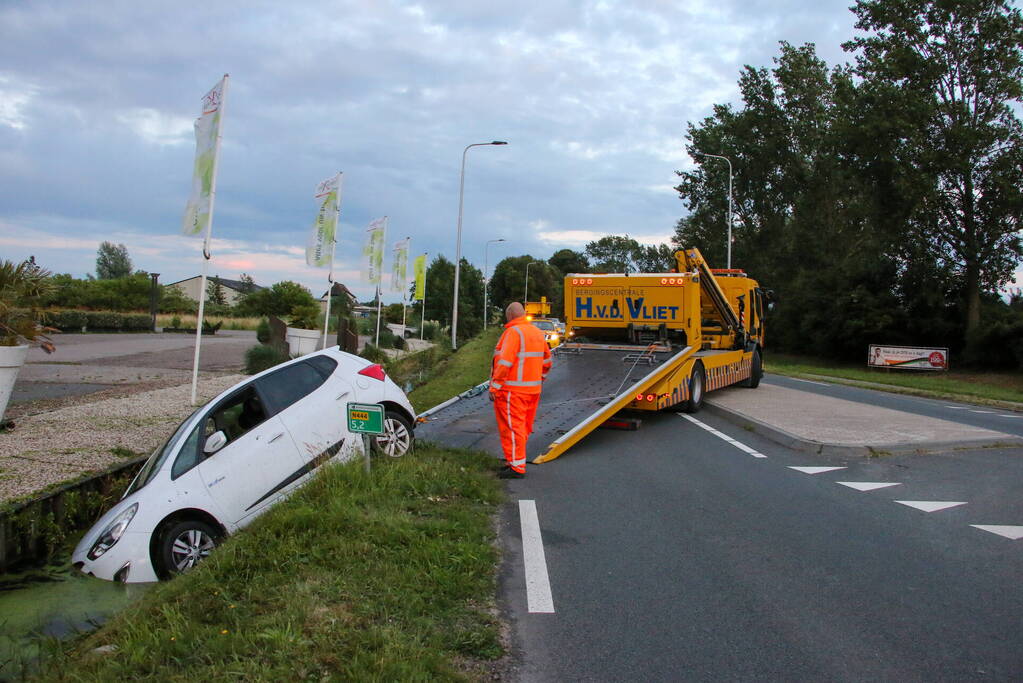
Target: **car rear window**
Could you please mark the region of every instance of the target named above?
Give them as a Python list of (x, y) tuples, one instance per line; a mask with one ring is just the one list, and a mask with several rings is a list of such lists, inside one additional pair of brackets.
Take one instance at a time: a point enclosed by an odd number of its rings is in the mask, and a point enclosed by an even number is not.
[(259, 380), (260, 390), (266, 398), (274, 412), (281, 412), (317, 389), (325, 382), (326, 378), (320, 371), (307, 361), (285, 367)]
[(306, 362), (314, 366), (326, 378), (330, 376), (334, 371), (337, 368), (338, 362), (329, 356), (323, 355), (309, 357), (305, 362)]

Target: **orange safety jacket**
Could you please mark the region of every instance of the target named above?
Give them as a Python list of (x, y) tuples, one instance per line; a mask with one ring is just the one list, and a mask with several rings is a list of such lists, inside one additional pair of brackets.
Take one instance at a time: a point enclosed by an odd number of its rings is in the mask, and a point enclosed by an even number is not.
[(495, 391), (505, 390), (517, 393), (537, 394), (541, 393), (541, 386), (551, 367), (551, 353), (542, 331), (527, 321), (525, 315), (508, 322), (494, 352), (490, 388)]

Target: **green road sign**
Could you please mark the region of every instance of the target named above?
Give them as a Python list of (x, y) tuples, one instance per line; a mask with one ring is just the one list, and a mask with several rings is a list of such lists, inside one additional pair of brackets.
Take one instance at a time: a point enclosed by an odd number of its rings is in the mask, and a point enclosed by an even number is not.
[(354, 433), (375, 434), (383, 434), (383, 427), (384, 407), (378, 404), (347, 403), (347, 414), (349, 430)]

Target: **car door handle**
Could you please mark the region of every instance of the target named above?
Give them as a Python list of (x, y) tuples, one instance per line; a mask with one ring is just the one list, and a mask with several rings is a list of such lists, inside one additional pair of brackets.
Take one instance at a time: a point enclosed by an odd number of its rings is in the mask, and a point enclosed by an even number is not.
[(268, 443), (272, 443), (284, 435), (284, 433), (282, 432), (272, 437), (268, 442)]

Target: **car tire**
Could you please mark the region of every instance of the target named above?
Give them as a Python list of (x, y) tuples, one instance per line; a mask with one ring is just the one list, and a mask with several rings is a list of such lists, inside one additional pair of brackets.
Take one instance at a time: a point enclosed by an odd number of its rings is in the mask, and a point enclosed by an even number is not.
[(754, 350), (751, 361), (751, 373), (749, 378), (740, 382), (740, 386), (748, 388), (757, 388), (763, 375), (762, 360), (759, 350)]
[(372, 439), (372, 448), (375, 453), (397, 458), (407, 454), (413, 450), (414, 442), (414, 436), (412, 422), (403, 414), (393, 410), (386, 410), (384, 418), (384, 433)]
[(694, 366), (690, 376), (690, 387), (689, 397), (685, 403), (683, 409), (687, 413), (696, 413), (701, 409), (706, 388), (706, 377), (704, 368), (702, 362), (697, 361)]
[(212, 551), (221, 541), (219, 532), (209, 524), (198, 520), (182, 520), (166, 528), (160, 535), (158, 554), (163, 575), (172, 576), (190, 571)]

